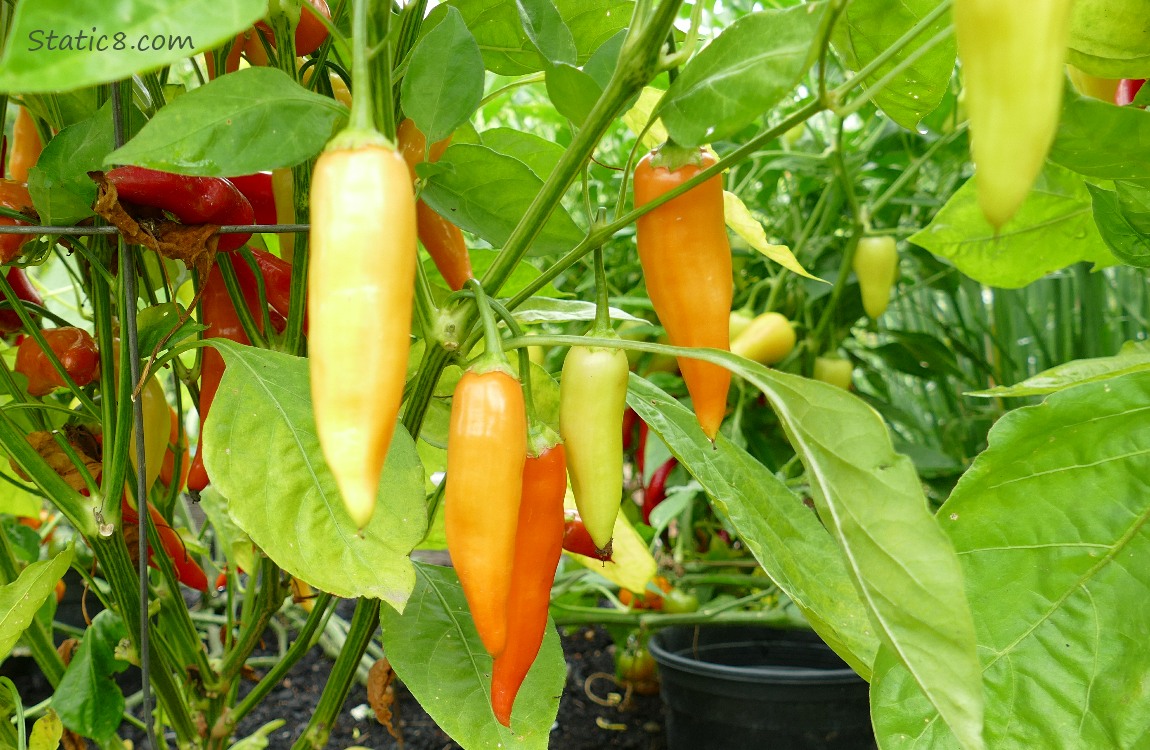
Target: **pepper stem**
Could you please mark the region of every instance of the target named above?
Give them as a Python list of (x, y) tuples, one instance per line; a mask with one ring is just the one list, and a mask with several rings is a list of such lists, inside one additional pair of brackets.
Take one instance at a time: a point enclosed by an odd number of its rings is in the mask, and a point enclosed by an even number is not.
[(467, 284), (471, 287), (482, 322), (484, 330), (485, 350), (483, 357), (505, 366), (510, 366), (502, 348), (502, 339), (499, 333), (496, 319), (491, 307), (491, 302), (483, 290), (481, 283), (475, 279), (469, 279)]

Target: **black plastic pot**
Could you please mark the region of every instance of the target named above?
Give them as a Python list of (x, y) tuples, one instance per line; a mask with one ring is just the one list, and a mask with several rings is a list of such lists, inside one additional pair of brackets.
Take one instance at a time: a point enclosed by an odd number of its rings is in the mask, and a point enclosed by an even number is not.
[(754, 748), (758, 750), (873, 750), (876, 746), (869, 716), (868, 685), (812, 632), (741, 626), (737, 627), (677, 627), (661, 630), (650, 639), (649, 649), (659, 666), (662, 696), (669, 709), (666, 728), (669, 750), (729, 750), (733, 748)]

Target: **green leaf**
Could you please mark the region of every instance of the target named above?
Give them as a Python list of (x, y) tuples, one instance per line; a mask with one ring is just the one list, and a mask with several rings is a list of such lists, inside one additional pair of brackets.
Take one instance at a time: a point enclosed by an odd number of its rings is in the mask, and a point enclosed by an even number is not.
[(22, 93), (68, 91), (130, 77), (134, 74), (155, 70), (223, 43), (260, 19), (267, 11), (266, 0), (239, 0), (216, 3), (190, 3), (150, 0), (118, 0), (112, 13), (108, 6), (83, 0), (60, 0), (52, 2), (17, 2), (5, 51), (0, 61), (0, 91)]
[(559, 63), (547, 70), (545, 80), (549, 97), (559, 113), (570, 120), (576, 127), (580, 127), (602, 94), (602, 89), (598, 83), (586, 73), (571, 65)]
[(188, 175), (225, 177), (300, 164), (319, 153), (349, 112), (332, 98), (306, 90), (280, 69), (265, 67), (253, 67), (226, 74), (174, 100), (158, 112), (136, 136), (105, 158), (105, 165), (129, 164)]
[(694, 414), (646, 380), (632, 374), (627, 402), (668, 446), (675, 458), (702, 486), (712, 501), (731, 521), (741, 537), (770, 578), (796, 604), (818, 634), (865, 679), (879, 645), (867, 612), (850, 578), (841, 552), (813, 512), (771, 472), (747, 453), (720, 435), (713, 448), (698, 426)]
[(404, 111), (433, 144), (448, 137), (478, 109), (483, 94), (484, 78), (483, 63), (479, 47), (458, 10), (448, 6), (444, 18), (419, 40), (411, 55), (407, 71), (402, 80), (401, 94)]
[(1063, 105), (1056, 136), (1049, 155), (1051, 161), (1085, 176), (1110, 180), (1126, 179), (1133, 180), (1145, 179), (1150, 172), (1150, 119), (1145, 112), (1133, 107), (1116, 107), (1111, 103), (1079, 95), (1068, 85), (1064, 94)]
[(7, 658), (24, 631), (31, 623), (38, 609), (54, 592), (56, 583), (61, 579), (71, 563), (74, 551), (71, 545), (51, 559), (33, 563), (27, 566), (14, 581), (0, 587), (0, 662)]
[[(523, 162), (496, 152), (484, 145), (456, 144), (449, 147), (437, 163), (445, 168), (431, 178), (422, 194), (423, 199), (440, 214), (446, 216), (463, 229), (479, 236), (498, 249), (503, 245), (542, 187), (543, 182)], [(581, 241), (584, 234), (560, 205), (545, 225), (532, 246), (531, 255), (553, 255), (568, 251)]]
[[(75, 224), (91, 216), (97, 192), (95, 183), (87, 175), (88, 171), (101, 169), (106, 156), (115, 148), (112, 104), (110, 100), (89, 118), (63, 129), (46, 144), (37, 163), (29, 172), (29, 191), (43, 224), (55, 226), (67, 226)], [(131, 120), (143, 123), (142, 114), (134, 107), (130, 107)], [(128, 132), (134, 132), (137, 128), (131, 127)]]
[(74, 732), (102, 743), (111, 739), (120, 725), (125, 705), (124, 696), (113, 678), (115, 674), (124, 671), (130, 664), (117, 658), (116, 650), (121, 641), (128, 637), (127, 628), (119, 615), (109, 609), (98, 613), (88, 627), (52, 698), (52, 704), (64, 725)]
[(964, 274), (984, 284), (1005, 288), (1020, 288), (1054, 271), (1083, 260), (1105, 265), (1113, 264), (1113, 257), (1099, 233), (1091, 211), (1090, 195), (1081, 179), (1067, 170), (1048, 164), (1018, 213), (997, 235), (983, 216), (977, 202), (974, 180), (968, 180), (947, 202), (927, 227), (910, 237), (910, 241), (951, 262)]
[[(885, 51), (940, 4), (940, 0), (904, 0), (894, 4), (886, 0), (854, 0), (846, 8), (846, 23), (838, 22), (833, 36), (836, 49), (851, 69), (860, 70)], [(934, 47), (888, 82), (875, 96), (874, 101), (883, 112), (907, 130), (916, 130), (923, 117), (932, 112), (939, 106), (948, 89), (955, 64), (956, 44), (953, 35)], [(951, 21), (945, 13), (900, 51), (898, 55), (879, 67), (865, 82), (871, 86), (938, 34), (946, 30)]]
[(605, 89), (617, 65), (620, 52), (627, 35), (626, 29), (617, 33), (600, 46), (581, 69), (599, 86), (600, 91)]
[(513, 732), (497, 722), (490, 704), (491, 657), (486, 653), (476, 632), (461, 587), (451, 569), (417, 563), (417, 586), (403, 615), (383, 609), (380, 616), (385, 650), (396, 673), (436, 723), (466, 750), (485, 750), (491, 748), (547, 749), (550, 730), (556, 716), (567, 669), (554, 625), (549, 624), (540, 652), (517, 695), (512, 718)]
[(481, 133), (482, 144), (501, 154), (515, 158), (527, 165), (540, 180), (546, 180), (564, 154), (564, 148), (559, 144), (536, 135), (511, 128), (500, 127), (486, 130)]
[[(532, 297), (516, 308), (513, 315), (520, 324), (533, 324), (549, 322), (590, 321), (595, 319), (596, 307), (595, 303), (579, 300), (563, 300), (544, 297)], [(646, 323), (650, 322), (617, 308), (609, 307), (609, 315), (612, 320), (625, 320)]]
[(0, 513), (17, 516), (32, 517), (38, 516), (43, 502), (43, 497), (32, 493), (37, 490), (34, 485), (22, 481), (11, 475), (7, 475), (7, 479), (0, 481)]
[(212, 342), (225, 358), (226, 370), (213, 404), (213, 413), (229, 417), (206, 421), (205, 462), (213, 483), (228, 500), (232, 519), (282, 569), (320, 589), (345, 598), (362, 596), (379, 597), (398, 610), (403, 608), (414, 584), (414, 574), (408, 554), (426, 531), (422, 468), (410, 436), (397, 424), (380, 484), (381, 496), (371, 522), (360, 533), (345, 510), (334, 479), (323, 460), (314, 425), (307, 360), (219, 339)]
[(57, 750), (63, 735), (63, 724), (55, 711), (49, 708), (43, 716), (34, 723), (28, 741), (28, 750)]
[[(486, 68), (499, 75), (518, 76), (544, 70), (548, 65), (524, 29), (517, 5), (503, 0), (452, 0), (447, 4), (459, 10), (476, 39)], [(617, 0), (556, 0), (555, 5), (563, 22), (573, 37), (577, 53), (577, 64), (587, 60), (609, 39), (627, 26), (632, 16), (634, 2)], [(435, 24), (446, 11), (437, 7), (426, 19), (424, 26)]]
[(1117, 190), (1111, 191), (1092, 184), (1087, 185), (1093, 200), (1093, 215), (1100, 234), (1116, 258), (1129, 265), (1143, 268), (1150, 267), (1150, 235), (1145, 228), (1150, 212), (1150, 191), (1132, 183), (1119, 181), (1115, 183)]
[(1125, 342), (1116, 356), (1076, 360), (1059, 365), (1010, 386), (1000, 386), (982, 391), (968, 392), (967, 396), (1000, 397), (1019, 397), (1045, 395), (1086, 383), (1102, 381), (1139, 371), (1150, 369), (1150, 342), (1140, 341)]
[(139, 351), (142, 356), (148, 356), (163, 342), (164, 347), (161, 351), (168, 349), (199, 331), (207, 330), (207, 326), (198, 323), (190, 317), (182, 306), (175, 302), (165, 302), (145, 308), (137, 313), (137, 325), (139, 337)]
[(552, 0), (516, 0), (516, 4), (523, 28), (535, 47), (548, 62), (571, 65), (576, 61), (577, 53), (573, 36), (563, 21)]
[(680, 146), (693, 147), (730, 137), (746, 126), (758, 120), (792, 90), (812, 64), (818, 51), (815, 37), (827, 3), (805, 3), (782, 10), (767, 10), (744, 16), (728, 27), (693, 59), (671, 85), (657, 110), (671, 136)]
[(803, 464), (819, 517), (840, 546), (850, 573), (881, 640), (893, 649), (968, 748), (982, 748), (983, 691), (975, 648), (974, 626), (964, 592), (962, 575), (955, 551), (930, 512), (911, 459), (894, 452), (889, 432), (877, 413), (856, 396), (835, 386), (771, 369), (726, 352), (695, 348), (690, 356), (725, 367), (762, 391)]
[[(1141, 748), (1150, 732), (1150, 694), (1142, 688), (1150, 668), (1150, 622), (1143, 607), (1150, 591), (1150, 498), (1144, 483), (1150, 468), (1150, 435), (1143, 427), (1150, 404), (1150, 373), (1139, 372), (1054, 393), (1043, 404), (1011, 410), (992, 427), (987, 450), (977, 457), (937, 516), (959, 555), (976, 624), (983, 681), (987, 692), (985, 733), (989, 747)], [(884, 748), (948, 748), (956, 745), (901, 669), (891, 666), (873, 683), (875, 727)]]
[(1072, 6), (1069, 41), (1069, 62), (1093, 75), (1111, 78), (1150, 78), (1150, 35), (1145, 4), (1137, 1), (1091, 0), (1075, 0)]

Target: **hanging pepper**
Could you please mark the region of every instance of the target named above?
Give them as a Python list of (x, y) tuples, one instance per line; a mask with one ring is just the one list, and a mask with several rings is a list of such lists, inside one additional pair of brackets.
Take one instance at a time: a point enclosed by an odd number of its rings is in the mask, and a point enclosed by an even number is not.
[[(43, 300), (28, 278), (24, 270), (17, 267), (10, 267), (6, 274), (6, 278), (19, 300), (43, 307)], [(0, 332), (9, 333), (22, 329), (22, 321), (14, 309), (9, 308), (0, 310)], [(5, 300), (0, 294), (0, 301)]]
[[(729, 317), (733, 293), (731, 252), (725, 226), (722, 181), (717, 175), (687, 192), (665, 203), (639, 218), (636, 230), (637, 245), (649, 296), (673, 346), (708, 347), (729, 350)], [(701, 149), (688, 149), (666, 144), (645, 156), (634, 171), (634, 205), (639, 208), (674, 189), (716, 162), (715, 156)], [(714, 440), (724, 415), (731, 374), (723, 367), (691, 358), (677, 358), (699, 422), (707, 437)]]
[(644, 500), (641, 510), (643, 522), (649, 525), (652, 511), (666, 498), (666, 483), (671, 473), (678, 463), (676, 457), (671, 457), (657, 468), (652, 475), (651, 479), (644, 493)]
[(174, 408), (169, 407), (170, 417), (170, 426), (168, 443), (166, 447), (158, 478), (165, 486), (171, 486), (177, 475), (175, 468), (176, 454), (180, 455), (180, 469), (178, 474), (177, 489), (182, 490), (186, 485), (190, 466), (190, 462), (187, 438), (179, 423), (178, 414)]
[(505, 726), (510, 727), (512, 708), (519, 689), (538, 653), (546, 630), (551, 591), (565, 536), (563, 501), (567, 485), (564, 447), (552, 431), (545, 428), (532, 436), (532, 445), (522, 470), (522, 499), (518, 515), (511, 585), (506, 616), (508, 627), (505, 650), (495, 658), (492, 676), (491, 703), (497, 719)]
[[(151, 521), (158, 531), (164, 553), (172, 560), (179, 582), (191, 588), (206, 592), (208, 588), (207, 577), (200, 565), (189, 555), (185, 544), (177, 531), (171, 527), (155, 507), (149, 502), (147, 506)], [(126, 538), (134, 541), (133, 533), (139, 520), (137, 511), (126, 494), (122, 500), (121, 508)], [(149, 544), (148, 549), (148, 563), (151, 568), (160, 568), (154, 560), (154, 552)], [(134, 550), (136, 544), (129, 544), (129, 549)]]
[(497, 658), (507, 644), (508, 609), (527, 446), (527, 428), (524, 397), (519, 383), (506, 365), (493, 358), (483, 359), (465, 372), (454, 390), (448, 438), (445, 521), (446, 540), (453, 565), (460, 580), (477, 630), (487, 652)]
[(563, 549), (568, 552), (598, 559), (605, 562), (612, 561), (611, 550), (603, 551), (599, 550), (592, 540), (578, 512), (573, 510), (567, 510), (564, 517), (565, 519)]
[[(12, 180), (4, 179), (0, 181), (0, 207), (25, 214), (35, 215), (32, 200), (28, 192), (26, 184)], [(24, 244), (32, 239), (32, 235), (4, 234), (0, 236), (0, 264), (7, 263), (17, 256)], [(8, 216), (0, 216), (0, 226), (27, 226), (30, 222), (14, 219)]]
[[(460, 229), (428, 206), (424, 201), (420, 200), (416, 204), (418, 235), (420, 240), (448, 285), (454, 291), (458, 291), (473, 275), (467, 247)], [(411, 119), (405, 119), (399, 126), (397, 136), (399, 148), (407, 164), (413, 182), (417, 179), (416, 165), (425, 160), (426, 139)], [(432, 145), (427, 158), (432, 162), (436, 162), (449, 144), (449, 138)]]
[(313, 172), (310, 203), (311, 236), (309, 269), (310, 361), (311, 389), (317, 430), (324, 456), (335, 477), (347, 511), (357, 526), (363, 527), (373, 514), (378, 486), (402, 400), (409, 348), (416, 259), (416, 221), (412, 184), (402, 157), (377, 135), (365, 140), (362, 133), (347, 131), (346, 142), (338, 137), (318, 159)]
[(785, 359), (795, 347), (796, 337), (794, 328), (790, 321), (781, 313), (770, 311), (755, 317), (749, 326), (735, 339), (731, 342), (730, 349), (733, 353), (762, 364), (773, 365)]
[(35, 165), (42, 151), (43, 145), (32, 117), (26, 108), (20, 107), (13, 126), (13, 134), (12, 145), (8, 155), (8, 167), (11, 179), (20, 183), (27, 183), (29, 169)]
[[(92, 382), (99, 374), (99, 353), (95, 340), (83, 329), (67, 326), (40, 331), (45, 341), (59, 360), (65, 371), (77, 386), (84, 386)], [(33, 396), (43, 396), (67, 384), (35, 339), (30, 336), (23, 340), (17, 350), (14, 370), (28, 378), (27, 392)]]
[(859, 239), (852, 261), (852, 267), (858, 280), (865, 312), (872, 320), (879, 318), (888, 306), (892, 288), (898, 276), (898, 256), (896, 240), (890, 236), (876, 236)]
[(255, 224), (273, 225), (277, 223), (277, 214), (271, 171), (264, 171), (251, 174), (226, 178), (244, 195), (252, 206)]
[[(250, 343), (242, 325), (239, 315), (230, 297), (221, 271), (217, 266), (213, 266), (204, 287), (201, 302), (201, 323), (208, 327), (203, 333), (204, 338), (222, 338), (245, 345)], [(225, 368), (222, 356), (213, 348), (206, 347), (202, 357), (199, 408), (200, 426), (200, 441), (188, 473), (187, 485), (189, 490), (202, 491), (211, 482), (203, 461), (204, 449), (205, 426)], [(263, 317), (259, 309), (258, 289), (253, 274), (242, 260), (234, 264), (244, 301), (258, 326), (262, 326)]]
[[(331, 12), (326, 0), (308, 0), (302, 4), (299, 21), (295, 28), (294, 41), (296, 54), (300, 56), (309, 55), (315, 52), (329, 36), (328, 27), (319, 19), (320, 14), (331, 22)], [(262, 20), (254, 24), (274, 48), (275, 43), (274, 35), (271, 28)]]
[(1118, 84), (1114, 93), (1114, 102), (1119, 106), (1125, 106), (1131, 104), (1145, 83), (1145, 79), (1121, 79)]
[(1049, 0), (1038, 14), (1028, 4), (998, 0), (954, 0), (955, 33), (962, 66), (965, 101), (970, 121), (971, 143), (979, 205), (988, 222), (998, 230), (1018, 211), (1042, 168), (1054, 138), (1059, 118), (1070, 25), (1072, 0)]
[(623, 464), (622, 423), (625, 410), (629, 369), (626, 355), (621, 349), (573, 346), (565, 357), (560, 386), (560, 432), (565, 443), (572, 489), (579, 512), (596, 546), (608, 551), (622, 495)]
[[(109, 171), (103, 177), (115, 187), (119, 200), (140, 206), (163, 210), (175, 215), (181, 223), (191, 225), (213, 224), (218, 225), (251, 225), (255, 219), (253, 207), (235, 185), (225, 178), (187, 176), (133, 166), (123, 166)], [(250, 238), (250, 234), (228, 234), (219, 236), (217, 249), (222, 252), (238, 249)]]

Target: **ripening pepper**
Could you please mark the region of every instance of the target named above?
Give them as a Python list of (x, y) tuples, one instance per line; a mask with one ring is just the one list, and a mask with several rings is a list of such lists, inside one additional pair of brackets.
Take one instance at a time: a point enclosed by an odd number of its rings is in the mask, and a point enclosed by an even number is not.
[(567, 482), (564, 447), (553, 432), (547, 430), (535, 440), (523, 467), (522, 496), (517, 525), (512, 579), (507, 608), (508, 631), (505, 650), (494, 659), (491, 696), (493, 711), (503, 725), (510, 727), (512, 708), (519, 689), (538, 653), (546, 630), (551, 590), (565, 538), (565, 528), (563, 503)]
[(971, 135), (971, 143), (979, 205), (988, 222), (998, 230), (1018, 211), (1042, 168), (1057, 129), (1063, 87), (1072, 0), (1048, 0), (1038, 13), (1030, 4), (995, 0), (954, 0), (954, 20)]
[[(22, 213), (35, 215), (32, 201), (26, 184), (8, 179), (0, 179), (0, 207)], [(0, 236), (0, 264), (7, 263), (16, 257), (25, 243), (32, 239), (34, 235), (4, 234)], [(0, 216), (0, 226), (26, 226), (30, 223), (5, 216)]]
[[(202, 568), (188, 553), (186, 546), (177, 531), (171, 527), (155, 507), (149, 501), (147, 505), (150, 519), (159, 534), (163, 551), (172, 561), (179, 582), (194, 589), (206, 592), (208, 588), (207, 577)], [(126, 492), (121, 503), (122, 518), (125, 528), (134, 528), (139, 521), (137, 509), (132, 505)], [(148, 549), (148, 566), (158, 569), (158, 564), (154, 560), (154, 552), (149, 544)], [(128, 547), (134, 550), (136, 545), (132, 544)]]
[[(424, 201), (419, 200), (416, 205), (418, 234), (419, 238), (449, 287), (454, 291), (460, 290), (469, 278), (473, 278), (469, 254), (461, 230), (447, 219), (433, 210)], [(397, 134), (398, 146), (408, 166), (413, 182), (417, 178), (415, 166), (425, 160), (426, 139), (411, 119), (406, 119), (400, 123)], [(449, 144), (449, 138), (432, 145), (427, 156), (430, 162), (436, 161)]]
[(796, 335), (792, 324), (785, 316), (777, 312), (770, 311), (757, 316), (745, 330), (731, 344), (731, 352), (766, 365), (777, 364), (787, 357), (795, 347)]
[(853, 377), (853, 365), (849, 359), (837, 357), (824, 357), (820, 356), (815, 359), (812, 378), (847, 390), (851, 389)]
[(43, 148), (43, 144), (32, 117), (26, 108), (20, 106), (13, 128), (13, 137), (12, 144), (8, 157), (8, 168), (11, 179), (22, 184), (27, 182), (29, 170), (36, 164)]
[(346, 140), (336, 139), (320, 157), (313, 170), (310, 201), (309, 322), (311, 388), (317, 431), (323, 454), (337, 481), (347, 512), (361, 529), (372, 517), (379, 483), (402, 400), (408, 356), (417, 254), (414, 192), (404, 159), (380, 137)]
[[(6, 277), (18, 300), (43, 307), (43, 301), (23, 269), (16, 267), (11, 267), (7, 270)], [(22, 322), (17, 312), (9, 307), (0, 311), (0, 333), (9, 333), (22, 329)], [(5, 301), (4, 297), (0, 294), (0, 301)]]
[(878, 319), (885, 311), (889, 302), (892, 288), (898, 276), (898, 253), (895, 239), (890, 236), (876, 236), (859, 239), (852, 261), (852, 266), (859, 283), (864, 310), (871, 319)]
[[(717, 175), (638, 218), (636, 230), (637, 246), (650, 299), (672, 345), (686, 347), (710, 347), (729, 351), (729, 319), (733, 293), (731, 252), (726, 230), (721, 176)], [(642, 158), (634, 173), (634, 201), (637, 209), (670, 191), (717, 162), (714, 156), (703, 149), (685, 149), (665, 145)], [(721, 366), (681, 356), (677, 359), (702, 430), (713, 441), (725, 414), (730, 372)]]
[(482, 642), (488, 653), (497, 658), (506, 648), (508, 633), (508, 608), (527, 447), (527, 422), (524, 396), (519, 382), (503, 364), (471, 367), (457, 383), (453, 395), (448, 439), (445, 502), (445, 530), (448, 549)]
[[(99, 374), (99, 351), (93, 337), (82, 329), (66, 326), (41, 330), (44, 340), (59, 360), (65, 371), (77, 386), (84, 386), (92, 382)], [(27, 336), (17, 349), (14, 370), (28, 378), (27, 392), (33, 396), (43, 396), (67, 384), (44, 351), (33, 337)]]
[(560, 433), (565, 444), (573, 494), (581, 517), (596, 546), (601, 550), (608, 550), (622, 497), (623, 467), (622, 423), (624, 417), (629, 370), (627, 357), (621, 349), (597, 347), (572, 346), (564, 360), (560, 388)]

